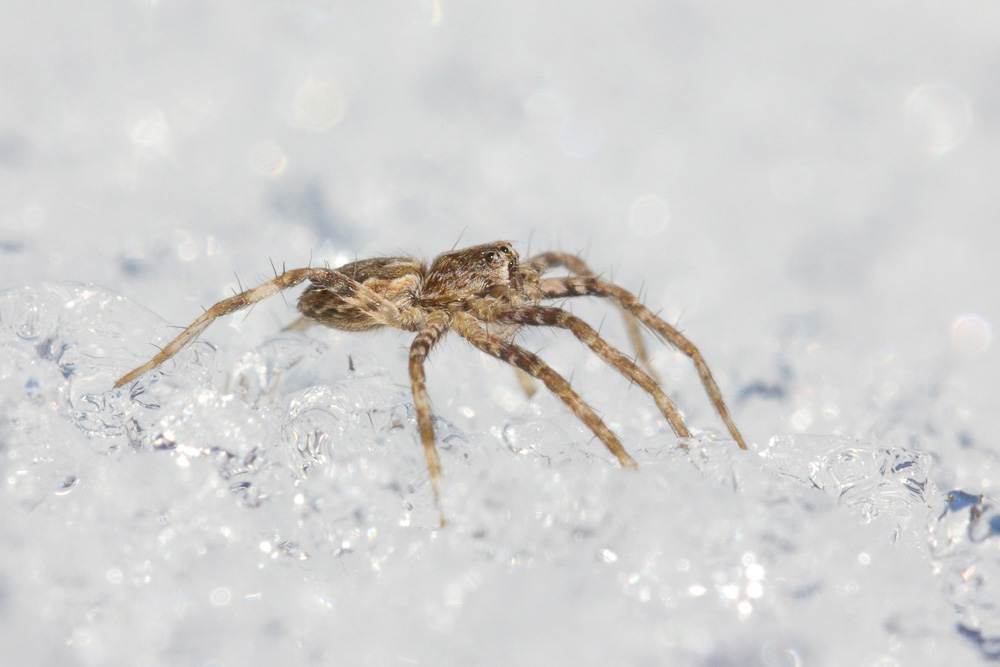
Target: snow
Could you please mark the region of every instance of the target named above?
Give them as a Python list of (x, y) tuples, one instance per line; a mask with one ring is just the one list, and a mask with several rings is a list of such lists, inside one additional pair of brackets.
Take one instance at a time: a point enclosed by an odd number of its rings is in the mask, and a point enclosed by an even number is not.
[[(619, 2), (123, 3), (104, 5), (12, 1), (0, 34), (0, 647), (20, 664), (952, 664), (1000, 658), (1000, 516), (997, 503), (1000, 356), (992, 330), (1000, 320), (997, 214), (999, 10), (989, 2), (854, 3)], [(433, 353), (427, 374), (444, 473), (441, 528), (417, 434), (406, 368), (407, 333), (281, 332), (295, 318), (294, 291), (217, 322), (189, 349), (126, 389), (111, 387), (211, 304), (281, 268), (400, 253), (421, 256), (499, 238), (511, 239), (523, 256), (548, 248), (577, 253), (684, 331), (702, 350), (751, 449), (743, 453), (727, 437), (688, 359), (648, 336), (656, 369), (695, 434), (679, 444), (650, 399), (562, 332), (523, 335), (600, 412), (641, 466), (627, 472), (551, 394), (525, 395), (511, 370), (450, 338)], [(595, 299), (564, 304), (628, 350), (615, 308)]]

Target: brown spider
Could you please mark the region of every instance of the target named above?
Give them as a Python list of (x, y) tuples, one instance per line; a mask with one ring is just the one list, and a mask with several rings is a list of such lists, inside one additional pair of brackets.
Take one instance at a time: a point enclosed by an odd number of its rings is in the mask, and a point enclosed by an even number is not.
[[(244, 308), (307, 280), (312, 282), (299, 299), (298, 307), (303, 316), (289, 328), (301, 328), (313, 322), (341, 330), (364, 331), (387, 327), (416, 332), (409, 354), (409, 372), (419, 430), (436, 502), (440, 499), (441, 466), (435, 445), (431, 407), (425, 384), (424, 362), (433, 346), (451, 329), (481, 351), (517, 368), (529, 392), (531, 375), (561, 399), (627, 469), (638, 467), (618, 438), (572, 388), (570, 383), (534, 354), (511, 341), (521, 326), (566, 328), (613, 368), (650, 394), (678, 437), (690, 436), (686, 424), (653, 375), (603, 339), (590, 325), (563, 309), (539, 304), (542, 300), (582, 296), (610, 297), (623, 311), (639, 361), (649, 368), (637, 321), (653, 331), (692, 359), (713, 405), (741, 449), (746, 449), (745, 442), (729, 415), (720, 392), (700, 352), (687, 338), (644, 306), (632, 292), (598, 278), (579, 257), (556, 252), (544, 253), (522, 263), (510, 243), (501, 241), (441, 254), (430, 265), (411, 257), (380, 258), (357, 261), (338, 268), (305, 268), (289, 270), (262, 284), (213, 305), (149, 361), (120, 378), (114, 387), (121, 387), (168, 360), (196, 338), (214, 319)], [(561, 266), (574, 276), (542, 278), (542, 273)]]

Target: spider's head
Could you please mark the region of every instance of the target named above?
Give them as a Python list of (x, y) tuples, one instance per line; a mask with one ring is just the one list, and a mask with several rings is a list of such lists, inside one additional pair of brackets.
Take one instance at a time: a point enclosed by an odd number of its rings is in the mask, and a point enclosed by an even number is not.
[(519, 255), (509, 242), (500, 241), (442, 254), (435, 259), (428, 272), (423, 286), (422, 297), (440, 303), (459, 301), (472, 297), (497, 297), (523, 290), (527, 272), (519, 264)]

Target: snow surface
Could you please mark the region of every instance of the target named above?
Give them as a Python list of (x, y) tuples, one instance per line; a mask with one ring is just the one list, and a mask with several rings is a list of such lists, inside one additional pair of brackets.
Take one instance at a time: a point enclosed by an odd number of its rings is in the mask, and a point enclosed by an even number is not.
[[(0, 33), (0, 651), (6, 664), (611, 664), (907, 665), (972, 663), (1000, 659), (1000, 549), (998, 376), (1000, 156), (1000, 7), (986, 1), (791, 3), (697, 2), (173, 2), (91, 3), (7, 1)], [(524, 335), (601, 412), (642, 466), (637, 474), (623, 470), (552, 395), (524, 396), (513, 373), (453, 340), (437, 349), (427, 370), (445, 476), (443, 505), (451, 524), (440, 530), (408, 395), (404, 334), (280, 333), (294, 318), (294, 292), (217, 323), (176, 359), (122, 391), (111, 385), (215, 301), (279, 268), (396, 253), (424, 255), (498, 238), (512, 239), (523, 254), (551, 247), (578, 253), (684, 330), (705, 354), (752, 449), (742, 453), (728, 440), (687, 359), (651, 339), (655, 367), (696, 433), (681, 449), (651, 401), (563, 333), (533, 332)], [(624, 345), (620, 317), (605, 303), (582, 301), (566, 305)]]

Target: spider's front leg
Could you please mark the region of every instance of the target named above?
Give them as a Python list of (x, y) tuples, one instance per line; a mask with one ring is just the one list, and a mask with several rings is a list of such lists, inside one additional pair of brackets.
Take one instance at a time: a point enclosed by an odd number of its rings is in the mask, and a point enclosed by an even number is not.
[(491, 334), (482, 328), (476, 318), (465, 312), (454, 312), (452, 316), (451, 327), (475, 347), (485, 353), (526, 372), (531, 376), (543, 382), (545, 386), (566, 404), (574, 413), (603, 443), (612, 454), (616, 457), (623, 468), (637, 468), (638, 464), (627, 452), (619, 439), (592, 409), (572, 388), (566, 380), (536, 355), (515, 344)]
[(622, 308), (633, 315), (643, 324), (692, 359), (706, 391), (717, 412), (733, 438), (741, 449), (747, 449), (744, 439), (730, 416), (719, 389), (702, 355), (695, 345), (677, 330), (644, 306), (634, 294), (618, 286), (593, 277), (570, 277), (566, 278), (548, 278), (540, 281), (539, 289), (545, 298), (563, 298), (581, 296), (597, 296), (611, 298)]
[(172, 357), (194, 340), (217, 318), (245, 308), (302, 282), (330, 273), (330, 269), (312, 268), (306, 268), (286, 271), (269, 281), (217, 303), (207, 310), (179, 335), (165, 346), (151, 360), (129, 372), (115, 383), (115, 388), (121, 387), (158, 366)]

